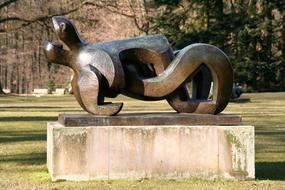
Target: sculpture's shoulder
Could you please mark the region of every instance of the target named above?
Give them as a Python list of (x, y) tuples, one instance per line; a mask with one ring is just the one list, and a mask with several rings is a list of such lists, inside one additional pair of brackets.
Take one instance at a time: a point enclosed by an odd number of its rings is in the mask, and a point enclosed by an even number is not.
[(129, 49), (140, 48), (147, 49), (160, 53), (165, 51), (169, 49), (170, 45), (167, 39), (164, 35), (147, 35), (149, 36), (144, 36), (126, 39), (120, 40), (110, 41), (100, 42), (95, 44), (94, 47), (101, 49), (109, 53), (110, 54), (118, 54), (123, 51)]

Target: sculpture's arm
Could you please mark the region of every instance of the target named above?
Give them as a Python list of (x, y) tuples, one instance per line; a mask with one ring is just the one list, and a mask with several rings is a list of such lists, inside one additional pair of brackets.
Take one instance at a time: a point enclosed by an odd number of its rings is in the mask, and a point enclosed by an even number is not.
[(116, 65), (113, 61), (111, 57), (104, 51), (96, 48), (92, 49), (89, 47), (83, 49), (80, 53), (78, 57), (78, 63), (80, 63), (80, 67), (84, 67), (90, 65), (91, 70), (94, 68), (98, 70), (103, 77), (107, 80), (109, 88), (116, 90), (120, 90), (124, 87), (118, 84), (124, 83), (124, 76), (123, 69), (121, 73), (120, 71), (122, 70), (118, 69), (118, 67), (123, 67), (120, 65)]
[[(78, 91), (78, 95), (79, 95), (86, 111), (93, 114), (98, 115), (114, 115), (118, 113), (121, 109), (123, 104), (121, 103), (107, 103), (109, 104), (104, 103), (104, 98), (99, 92), (101, 88), (102, 83), (100, 83), (102, 75), (98, 72), (94, 73), (94, 72), (87, 68), (83, 69), (79, 72), (77, 84)], [(88, 67), (90, 66), (85, 66)]]

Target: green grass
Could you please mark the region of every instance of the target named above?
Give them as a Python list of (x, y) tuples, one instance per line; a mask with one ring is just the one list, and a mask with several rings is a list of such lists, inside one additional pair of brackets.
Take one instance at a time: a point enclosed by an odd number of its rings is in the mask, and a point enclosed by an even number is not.
[[(231, 103), (223, 113), (226, 113), (242, 115), (244, 125), (255, 125), (256, 141), (256, 180), (248, 181), (233, 181), (217, 180), (211, 181), (195, 179), (183, 180), (143, 180), (137, 181), (125, 180), (103, 181), (73, 182), (64, 181), (58, 182), (51, 182), (46, 167), (46, 122), (57, 120), (58, 112), (75, 113), (82, 112), (73, 96), (43, 97), (39, 98), (33, 97), (20, 97), (6, 96), (0, 97), (0, 189), (28, 189), (51, 189), (55, 190), (62, 189), (142, 189), (250, 189), (285, 189), (285, 93), (266, 93), (262, 94), (245, 94), (241, 98), (250, 98), (252, 101), (245, 103)], [(153, 102), (144, 102), (122, 97), (120, 97), (115, 100), (125, 102), (123, 112), (140, 112), (173, 111), (165, 101)]]

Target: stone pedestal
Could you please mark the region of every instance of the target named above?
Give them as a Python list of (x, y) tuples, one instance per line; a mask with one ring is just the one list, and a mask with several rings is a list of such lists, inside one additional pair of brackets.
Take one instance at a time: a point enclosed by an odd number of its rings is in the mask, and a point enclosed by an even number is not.
[[(204, 125), (198, 125), (194, 118), (198, 116), (187, 114), (166, 114), (151, 115), (145, 114), (138, 118), (143, 123), (148, 125), (134, 125), (133, 121), (138, 120), (137, 115), (125, 115), (109, 117), (83, 115), (60, 115), (59, 122), (48, 123), (47, 161), (50, 174), (53, 181), (60, 180), (80, 180), (103, 179), (134, 179), (149, 178), (178, 179), (194, 177), (210, 179), (215, 178), (238, 179), (253, 179), (255, 176), (254, 131), (254, 127), (250, 126), (232, 125), (240, 123), (240, 118), (235, 116), (204, 116)], [(166, 121), (172, 118), (177, 121), (175, 126), (171, 121), (168, 125)], [(217, 120), (222, 121), (230, 126), (222, 126)], [(184, 118), (193, 122), (186, 125)], [(161, 125), (156, 121), (161, 120)], [(116, 126), (114, 122), (119, 123)], [(213, 123), (219, 123), (218, 126)]]

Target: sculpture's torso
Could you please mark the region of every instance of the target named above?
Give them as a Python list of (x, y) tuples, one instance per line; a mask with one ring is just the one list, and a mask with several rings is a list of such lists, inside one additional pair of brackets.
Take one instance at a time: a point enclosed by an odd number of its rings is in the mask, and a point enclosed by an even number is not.
[[(108, 53), (112, 60), (115, 66), (115, 76), (114, 83), (115, 89), (120, 89), (120, 91), (123, 91), (123, 94), (145, 100), (147, 98), (142, 96), (142, 94), (137, 94), (136, 92), (132, 92), (132, 85), (137, 85), (130, 82), (132, 79), (130, 73), (133, 67), (136, 71), (134, 71), (138, 74), (136, 78), (138, 80), (152, 77), (156, 76), (164, 71), (174, 57), (173, 52), (167, 39), (162, 35), (156, 35), (152, 36), (139, 37), (125, 40), (120, 40), (105, 42), (100, 42), (93, 45), (88, 45), (87, 48), (94, 48), (102, 50)], [(149, 99), (162, 99), (162, 97), (152, 98), (149, 97)]]

